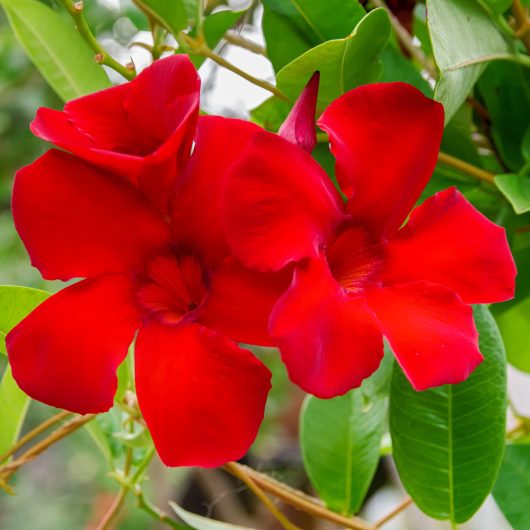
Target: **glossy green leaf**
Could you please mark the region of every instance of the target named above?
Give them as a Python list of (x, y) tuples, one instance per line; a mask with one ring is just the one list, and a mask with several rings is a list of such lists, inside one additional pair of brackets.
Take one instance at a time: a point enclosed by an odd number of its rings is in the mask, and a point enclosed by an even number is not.
[(30, 312), (48, 297), (49, 293), (41, 290), (24, 287), (14, 286), (0, 286), (0, 352), (6, 354), (5, 343), (5, 338), (8, 332)]
[(506, 167), (512, 172), (518, 172), (521, 168), (525, 161), (522, 150), (524, 137), (528, 127), (530, 112), (530, 70), (520, 65), (504, 61), (498, 61), (488, 65), (477, 85), (478, 90), (487, 108), (491, 125), (490, 130), (492, 138)]
[(518, 214), (522, 214), (530, 211), (530, 177), (526, 177), (518, 174), (505, 174), (495, 176), (495, 183), (499, 189), (512, 205), (514, 210)]
[(254, 530), (249, 528), (218, 521), (197, 515), (187, 511), (175, 503), (170, 501), (169, 503), (171, 507), (180, 518), (194, 530)]
[(343, 514), (353, 514), (359, 511), (374, 475), (380, 456), (379, 448), (385, 428), (388, 398), (388, 387), (393, 361), (390, 353), (384, 359), (381, 366), (373, 376), (363, 382), (361, 387), (334, 399), (323, 400), (310, 396), (306, 398), (301, 416), (300, 429), (300, 440), (305, 469), (314, 487), (330, 509)]
[(9, 449), (17, 439), (19, 434), (31, 399), (23, 392), (19, 388), (13, 378), (8, 365), (0, 381), (0, 409), (1, 413), (0, 432), (0, 455)]
[(308, 50), (326, 41), (343, 38), (350, 34), (365, 12), (357, 0), (263, 0), (264, 11), (263, 18), (263, 27), (267, 48), (267, 54), (273, 65), (276, 72)]
[(64, 101), (69, 100), (110, 86), (110, 82), (104, 70), (94, 59), (94, 53), (75, 29), (73, 24), (64, 19), (48, 6), (37, 0), (0, 0), (0, 4), (4, 9), (14, 32), (29, 57), (51, 86)]
[(380, 75), (381, 65), (378, 57), (387, 42), (390, 32), (390, 22), (385, 9), (375, 9), (366, 15), (358, 24), (351, 35), (346, 38), (328, 41), (308, 51), (284, 67), (277, 75), (277, 85), (291, 100), (295, 100), (307, 83), (312, 74), (316, 71), (320, 71), (320, 87), (317, 108), (323, 109), (339, 96), (348, 90), (362, 84), (376, 81)]
[(456, 523), (461, 523), (469, 519), (479, 508), (493, 487), (502, 459), (504, 448), (506, 405), (506, 363), (503, 343), (494, 320), (486, 307), (478, 305), (473, 312), (479, 336), (480, 349), (486, 359), (471, 375), (467, 381), (457, 385), (447, 385), (421, 392), (414, 390), (398, 366), (393, 370), (390, 399), (390, 425), (395, 463), (404, 486), (420, 509), (432, 517), (439, 519), (449, 519)]
[[(12, 376), (11, 371), (8, 364), (0, 382), (0, 409), (1, 413), (0, 430), (0, 454), (6, 451), (17, 439), (31, 399), (19, 389)], [(6, 354), (5, 343), (5, 337), (10, 330), (31, 311), (48, 297), (48, 293), (36, 289), (14, 286), (0, 286), (0, 352)]]
[(528, 507), (530, 496), (530, 445), (526, 444), (519, 445), (510, 445), (506, 447), (504, 458), (497, 481), (493, 490), (493, 496), (499, 507), (514, 530), (530, 530), (530, 511)]
[(447, 123), (451, 118), (469, 94), (478, 78), (484, 70), (486, 62), (468, 65), (469, 61), (485, 59), (493, 54), (505, 53), (509, 51), (507, 44), (499, 32), (490, 15), (474, 0), (427, 0), (427, 17), (434, 55), (440, 74), (435, 90), (435, 99), (444, 104)]
[(176, 34), (181, 30), (185, 29), (188, 25), (188, 13), (185, 5), (182, 0), (136, 0), (136, 2), (140, 7), (160, 24), (168, 29), (171, 33)]

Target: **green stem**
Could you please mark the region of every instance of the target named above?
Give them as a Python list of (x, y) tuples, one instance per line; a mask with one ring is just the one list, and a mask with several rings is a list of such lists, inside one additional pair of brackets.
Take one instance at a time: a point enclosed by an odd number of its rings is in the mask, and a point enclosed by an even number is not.
[(248, 81), (270, 92), (279, 98), (288, 101), (290, 100), (282, 91), (275, 86), (263, 80), (254, 77), (225, 59), (211, 50), (206, 43), (204, 39), (193, 38), (181, 31), (179, 34), (175, 36), (181, 47), (188, 53), (194, 53), (210, 59), (221, 66), (233, 72)]
[(136, 75), (135, 67), (130, 68), (119, 63), (105, 50), (93, 34), (87, 23), (83, 13), (84, 9), (82, 1), (71, 2), (73, 0), (58, 0), (68, 12), (76, 24), (76, 28), (84, 39), (95, 53), (96, 62), (108, 66), (123, 76), (126, 80), (132, 80)]

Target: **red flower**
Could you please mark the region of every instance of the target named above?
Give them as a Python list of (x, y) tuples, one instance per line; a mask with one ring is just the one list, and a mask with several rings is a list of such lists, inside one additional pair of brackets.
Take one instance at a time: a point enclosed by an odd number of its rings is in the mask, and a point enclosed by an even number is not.
[(378, 367), (383, 353), (383, 335), (387, 338), (399, 362), (414, 387), (419, 390), (438, 385), (464, 381), (481, 360), (470, 303), (499, 302), (513, 297), (515, 268), (503, 229), (492, 223), (471, 206), (457, 190), (451, 189), (438, 193), (413, 210), (407, 223), (402, 227), (435, 167), (443, 128), (443, 107), (407, 84), (393, 83), (362, 86), (347, 93), (331, 104), (317, 123), (329, 133), (332, 153), (336, 156), (336, 176), (347, 201), (343, 201), (326, 174), (308, 154), (280, 137), (259, 131), (237, 165), (227, 178), (225, 192), (225, 221), (227, 237), (235, 256), (249, 267), (264, 271), (278, 271), (293, 261), (296, 265), (292, 283), (276, 305), (270, 318), (270, 331), (279, 346), (292, 380), (305, 390), (321, 397), (332, 397), (356, 387)]
[[(13, 376), (27, 394), (48, 404), (81, 413), (99, 413), (111, 407), (117, 384), (116, 369), (125, 357), (136, 332), (135, 371), (139, 404), (158, 450), (165, 464), (215, 466), (242, 456), (253, 441), (261, 421), (270, 384), (270, 371), (248, 351), (231, 341), (270, 345), (266, 322), (273, 305), (287, 284), (286, 274), (261, 274), (248, 270), (230, 257), (222, 232), (218, 199), (224, 175), (258, 127), (246, 122), (206, 116), (199, 120), (195, 149), (171, 196), (169, 215), (164, 215), (129, 181), (68, 154), (53, 150), (16, 174), (13, 196), (13, 213), (16, 225), (34, 264), (46, 279), (87, 278), (53, 295), (10, 332), (6, 340)], [(112, 90), (92, 97), (101, 102)], [(156, 166), (144, 176), (156, 179)], [(152, 101), (141, 103), (146, 110)]]
[[(30, 127), (34, 134), (100, 167), (111, 170), (132, 181), (163, 208), (167, 208), (168, 192), (189, 156), (199, 112), (200, 80), (194, 66), (185, 55), (175, 55), (154, 63), (139, 74), (133, 81), (73, 100), (66, 104), (63, 111), (41, 108)], [(152, 166), (157, 166), (157, 171), (152, 171)]]

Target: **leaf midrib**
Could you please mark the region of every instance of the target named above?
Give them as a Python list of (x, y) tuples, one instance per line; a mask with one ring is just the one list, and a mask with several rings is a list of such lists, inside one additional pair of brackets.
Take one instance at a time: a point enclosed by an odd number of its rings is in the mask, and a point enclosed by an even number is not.
[(298, 3), (297, 0), (290, 0), (293, 6), (306, 23), (320, 40), (324, 43), (327, 39), (324, 36), (312, 22), (304, 11)]

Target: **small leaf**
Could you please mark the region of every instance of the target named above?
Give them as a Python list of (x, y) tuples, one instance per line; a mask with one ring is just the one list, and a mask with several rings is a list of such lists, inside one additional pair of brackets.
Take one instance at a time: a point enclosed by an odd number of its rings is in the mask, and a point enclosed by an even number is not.
[(267, 47), (267, 54), (273, 65), (276, 72), (308, 50), (326, 41), (343, 38), (350, 34), (355, 26), (366, 13), (357, 0), (264, 0), (263, 29)]
[(31, 399), (19, 389), (11, 374), (10, 366), (7, 366), (0, 382), (0, 409), (2, 418), (0, 424), (0, 455), (9, 449), (18, 438)]
[[(19, 389), (11, 374), (11, 370), (8, 364), (0, 382), (0, 409), (1, 413), (0, 430), (0, 454), (4, 453), (17, 439), (31, 399)], [(40, 290), (14, 286), (0, 286), (0, 352), (6, 354), (5, 343), (5, 338), (8, 332), (29, 313), (50, 295)]]
[[(227, 31), (234, 26), (241, 17), (244, 12), (240, 11), (237, 12), (229, 10), (224, 10), (212, 14), (205, 18), (203, 22), (203, 30), (206, 41), (210, 49), (215, 49)], [(190, 54), (190, 58), (197, 69), (203, 64), (206, 59), (203, 55)], [(195, 31), (191, 31), (190, 35), (195, 37)]]
[(467, 381), (456, 385), (447, 385), (421, 392), (414, 390), (398, 366), (394, 368), (390, 398), (390, 425), (395, 463), (404, 486), (420, 509), (432, 517), (461, 523), (469, 519), (479, 508), (493, 487), (503, 457), (507, 400), (506, 395), (506, 364), (503, 343), (495, 323), (487, 308), (478, 305), (474, 311), (476, 325), (479, 333), (480, 349), (486, 359), (471, 375)]
[(508, 46), (498, 30), (490, 15), (474, 0), (427, 0), (427, 18), (435, 60), (439, 70), (440, 74), (435, 90), (435, 98), (445, 106), (446, 122), (448, 122), (467, 97), (475, 83), (484, 70), (486, 63), (467, 65), (469, 61), (485, 58), (495, 54), (509, 52)]
[(512, 205), (514, 210), (518, 214), (522, 214), (530, 211), (530, 178), (515, 174), (505, 174), (495, 176), (495, 183), (499, 189)]
[(176, 34), (181, 30), (187, 28), (188, 24), (188, 12), (182, 0), (137, 0), (137, 5), (152, 17), (160, 24), (168, 29), (172, 34)]
[(103, 68), (95, 62), (94, 53), (73, 26), (52, 9), (38, 0), (0, 0), (0, 4), (6, 12), (10, 25), (27, 54), (50, 85), (61, 98), (66, 101), (110, 86), (110, 82)]
[(185, 510), (175, 503), (170, 501), (169, 503), (171, 507), (181, 519), (195, 530), (254, 530), (249, 528), (217, 521), (194, 514)]
[(320, 89), (317, 107), (321, 110), (328, 106), (331, 102), (345, 92), (359, 85), (378, 80), (381, 69), (381, 65), (378, 57), (387, 42), (390, 32), (390, 23), (386, 10), (378, 8), (368, 13), (358, 24), (351, 35), (346, 38), (328, 41), (308, 51), (284, 67), (277, 75), (277, 85), (293, 102), (303, 89), (315, 71), (320, 71)]
[(361, 387), (334, 399), (322, 400), (308, 395), (302, 409), (300, 429), (300, 440), (305, 468), (315, 488), (330, 509), (348, 515), (358, 512), (370, 485), (380, 457), (380, 444), (385, 428), (388, 397), (388, 387), (392, 365), (392, 355), (387, 354), (377, 372), (363, 383)]
[(112, 435), (124, 445), (134, 448), (147, 447), (152, 446), (152, 440), (148, 430), (144, 429), (141, 429), (136, 432), (131, 433), (125, 432), (117, 432)]
[(506, 447), (504, 458), (499, 474), (498, 478), (493, 490), (493, 497), (506, 518), (512, 526), (514, 530), (530, 530), (530, 512), (528, 508), (528, 501), (530, 498), (530, 445), (526, 444), (519, 445), (510, 445)]
[(0, 286), (0, 352), (6, 354), (5, 341), (6, 336), (22, 319), (47, 298), (49, 297), (49, 293), (41, 290), (24, 287), (14, 286)]

